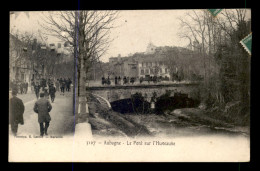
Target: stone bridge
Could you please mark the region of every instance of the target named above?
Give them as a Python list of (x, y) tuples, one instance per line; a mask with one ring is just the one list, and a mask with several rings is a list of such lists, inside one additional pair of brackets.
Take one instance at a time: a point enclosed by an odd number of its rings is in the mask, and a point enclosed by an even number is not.
[(147, 95), (147, 100), (149, 103), (154, 92), (156, 92), (158, 97), (165, 93), (166, 91), (167, 90), (181, 92), (189, 95), (188, 96), (188, 97), (194, 99), (198, 99), (199, 95), (199, 83), (177, 83), (173, 84), (163, 84), (143, 85), (129, 85), (109, 86), (103, 86), (87, 87), (87, 92), (103, 97), (105, 99), (110, 103), (118, 100), (130, 98), (132, 94), (138, 93), (142, 93), (143, 97), (146, 93)]

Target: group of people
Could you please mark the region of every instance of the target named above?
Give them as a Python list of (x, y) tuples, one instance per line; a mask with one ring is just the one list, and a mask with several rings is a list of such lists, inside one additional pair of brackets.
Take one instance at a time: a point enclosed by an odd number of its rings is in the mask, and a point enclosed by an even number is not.
[(124, 76), (123, 80), (123, 84), (129, 84), (129, 81), (131, 84), (135, 84), (134, 83), (136, 79), (135, 77), (131, 77), (131, 78)]
[(110, 85), (111, 83), (109, 76), (108, 76), (106, 79), (103, 75), (102, 80), (102, 85), (107, 85), (105, 84)]
[(54, 85), (53, 81), (50, 79), (47, 80), (43, 78), (42, 79), (38, 81), (33, 81), (32, 84), (33, 88), (34, 86), (33, 90), (35, 93), (37, 99), (39, 99), (40, 93), (43, 93), (45, 98), (48, 99), (49, 99), (49, 95), (53, 104), (55, 98), (56, 88)]
[(13, 91), (14, 88), (18, 93), (23, 94), (27, 94), (28, 88), (28, 82), (24, 81), (14, 80), (10, 82), (10, 87)]
[[(14, 136), (18, 135), (17, 134), (18, 128), (18, 124), (24, 125), (24, 120), (23, 116), (25, 109), (25, 107), (23, 101), (19, 98), (17, 96), (18, 91), (15, 89), (13, 90), (12, 91), (12, 98), (10, 99), (9, 106), (9, 122), (11, 125), (11, 131)], [(44, 99), (45, 95), (42, 91), (40, 94), (40, 99), (36, 101), (33, 108), (34, 112), (38, 114), (38, 122), (40, 126), (40, 136), (47, 135), (48, 135), (48, 129), (51, 118), (49, 113), (52, 109), (52, 105), (50, 103), (48, 99), (45, 98)]]
[[(35, 93), (37, 100), (34, 105), (34, 109), (33, 107), (34, 112), (38, 114), (38, 120), (40, 127), (40, 136), (47, 135), (49, 134), (47, 132), (51, 118), (49, 113), (52, 109), (52, 106), (49, 100), (50, 97), (52, 103), (54, 103), (56, 90), (59, 91), (59, 89), (64, 96), (65, 91), (70, 92), (70, 89), (72, 82), (70, 78), (60, 78), (56, 80), (49, 78), (50, 79), (41, 78), (43, 79), (32, 80), (31, 86), (32, 88), (32, 92), (36, 92)], [(18, 124), (24, 125), (23, 115), (25, 108), (25, 107), (22, 100), (16, 96), (20, 90), (20, 94), (27, 93), (28, 87), (28, 83), (24, 82), (12, 81), (10, 87), (12, 90), (12, 98), (10, 98), (9, 109), (10, 112), (9, 117), (9, 122), (11, 125), (11, 129), (12, 133), (16, 136), (18, 129)], [(22, 91), (20, 87), (25, 87)]]
[(150, 76), (147, 78), (143, 78), (142, 76), (139, 80), (141, 85), (143, 81), (147, 81), (149, 84), (151, 82), (156, 83), (161, 81), (161, 78), (156, 76)]
[(72, 83), (71, 79), (69, 78), (65, 79), (67, 78), (59, 78), (61, 79), (57, 79), (57, 82), (56, 80), (55, 84), (58, 90), (59, 88), (60, 90), (62, 95), (64, 95), (65, 90), (66, 92), (70, 92), (71, 87)]
[(120, 85), (133, 84), (137, 81), (139, 80), (140, 85), (141, 84), (145, 81), (147, 81), (150, 85), (150, 82), (156, 83), (162, 81), (169, 81), (169, 78), (167, 77), (163, 78), (165, 77), (159, 76), (161, 77), (153, 76), (149, 76), (144, 78), (144, 77), (137, 78), (135, 77), (128, 77), (124, 76), (122, 79), (120, 76), (116, 76), (112, 79), (110, 79), (109, 75), (106, 79), (103, 75), (102, 80), (102, 85), (111, 85), (111, 80), (114, 80), (115, 85)]
[[(122, 85), (129, 84), (129, 82), (133, 84), (134, 84), (134, 83), (136, 79), (135, 77), (130, 77), (132, 78), (124, 76), (122, 80), (120, 76), (116, 77), (118, 76), (115, 76), (114, 81), (115, 85)], [(110, 85), (111, 83), (111, 79), (110, 81), (109, 75), (106, 79), (103, 75), (102, 80), (102, 85), (107, 85), (105, 84)]]
[(47, 80), (43, 78), (39, 81), (33, 81), (32, 83), (32, 87), (33, 85), (36, 96), (37, 100), (39, 97), (39, 93), (42, 92), (43, 92), (45, 97), (46, 97), (48, 100), (50, 95), (50, 97), (52, 102), (54, 102), (55, 96), (56, 91), (60, 91), (64, 97), (65, 91), (70, 92), (70, 89), (72, 82), (70, 79), (71, 78), (66, 79), (64, 78), (60, 78), (55, 81), (50, 79)]

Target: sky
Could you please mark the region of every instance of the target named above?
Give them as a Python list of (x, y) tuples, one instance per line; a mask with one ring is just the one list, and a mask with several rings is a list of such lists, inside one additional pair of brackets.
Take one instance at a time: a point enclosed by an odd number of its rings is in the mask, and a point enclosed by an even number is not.
[[(108, 62), (109, 58), (118, 56), (119, 53), (122, 56), (126, 56), (131, 53), (144, 52), (149, 42), (151, 42), (156, 46), (187, 46), (189, 42), (186, 40), (179, 38), (178, 33), (181, 31), (179, 18), (183, 17), (188, 10), (128, 10), (124, 11), (120, 11), (119, 16), (113, 24), (118, 27), (111, 29), (110, 37), (114, 39), (110, 45), (109, 49), (105, 55), (101, 57), (101, 61)], [(10, 17), (10, 29), (18, 29), (22, 32), (36, 32), (42, 29), (38, 23), (41, 20), (42, 12), (29, 12), (29, 18), (25, 12), (21, 12), (17, 15), (12, 14)], [(47, 43), (56, 43), (61, 41), (53, 37), (48, 37)]]

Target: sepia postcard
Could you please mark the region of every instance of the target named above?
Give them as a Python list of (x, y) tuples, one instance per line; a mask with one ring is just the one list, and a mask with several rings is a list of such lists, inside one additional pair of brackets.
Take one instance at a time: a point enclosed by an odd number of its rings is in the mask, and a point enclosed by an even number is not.
[(252, 35), (251, 26), (251, 9), (188, 9), (186, 10), (120, 10), (38, 11), (10, 11), (9, 58), (9, 162), (250, 162), (250, 72)]

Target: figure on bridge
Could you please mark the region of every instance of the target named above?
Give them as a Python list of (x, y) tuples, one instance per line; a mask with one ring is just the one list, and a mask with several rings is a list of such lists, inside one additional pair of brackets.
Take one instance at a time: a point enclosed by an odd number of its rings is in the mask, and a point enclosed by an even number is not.
[(118, 79), (116, 75), (115, 80), (115, 85), (119, 84), (118, 83)]
[(111, 83), (109, 76), (108, 77), (106, 81), (106, 82), (109, 86)]
[(122, 84), (126, 84), (127, 83), (127, 79), (126, 76), (124, 76), (123, 81), (124, 83)]
[(118, 80), (118, 84), (121, 85), (121, 77), (119, 75)]
[(102, 77), (102, 85), (106, 84), (105, 83), (105, 79), (103, 75)]
[(136, 78), (132, 77), (131, 76), (130, 81), (132, 84), (133, 85), (135, 81), (135, 79)]
[(143, 77), (142, 77), (139, 79), (140, 83), (141, 84), (142, 84), (143, 80), (144, 82)]

